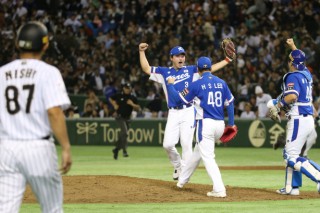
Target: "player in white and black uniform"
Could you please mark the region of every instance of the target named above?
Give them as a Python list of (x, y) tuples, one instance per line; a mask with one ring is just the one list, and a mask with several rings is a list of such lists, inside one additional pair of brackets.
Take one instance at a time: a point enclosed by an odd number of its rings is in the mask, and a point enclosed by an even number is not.
[[(171, 76), (176, 78), (176, 82), (174, 86), (177, 91), (181, 91), (189, 86), (193, 81), (198, 79), (199, 77), (197, 69), (195, 65), (185, 66), (185, 51), (181, 46), (177, 46), (171, 49), (170, 54), (170, 59), (172, 62), (172, 67), (150, 66), (145, 54), (145, 50), (148, 48), (148, 44), (142, 42), (139, 46), (140, 62), (142, 69), (146, 74), (150, 75), (150, 79), (156, 82), (161, 83), (165, 94), (169, 111), (164, 135), (163, 146), (167, 153), (171, 163), (174, 166), (173, 179), (177, 181), (182, 167), (185, 166), (185, 161), (192, 156), (192, 144), (195, 126), (195, 110), (192, 103), (182, 104), (177, 104), (171, 101), (171, 98), (167, 91), (167, 78)], [(230, 61), (230, 59), (226, 59), (211, 66), (211, 71), (213, 72), (227, 65)], [(182, 149), (182, 160), (175, 146), (179, 142), (179, 138)]]
[(190, 86), (179, 93), (177, 91), (174, 87), (174, 78), (168, 78), (168, 92), (172, 98), (172, 101), (177, 104), (182, 102), (186, 104), (191, 102), (196, 97), (200, 100), (199, 105), (200, 110), (198, 114), (202, 116), (197, 118), (197, 129), (196, 133), (197, 137), (197, 142), (192, 157), (186, 162), (186, 166), (182, 168), (182, 169), (177, 186), (181, 188), (187, 183), (202, 159), (208, 174), (213, 182), (213, 190), (207, 193), (208, 196), (219, 197), (226, 197), (226, 189), (223, 183), (219, 168), (215, 160), (214, 147), (215, 149), (215, 141), (219, 140), (223, 133), (225, 128), (224, 117), (224, 108), (227, 107), (228, 115), (228, 126), (234, 126), (234, 98), (230, 91), (226, 82), (210, 73), (211, 61), (208, 57), (200, 57), (197, 62), (197, 67), (201, 76), (200, 79), (190, 84)]
[(19, 212), (27, 182), (30, 185), (41, 207), (42, 212), (63, 212), (63, 188), (61, 175), (59, 171), (56, 150), (53, 140), (52, 133), (53, 133), (61, 145), (62, 153), (62, 164), (60, 169), (62, 174), (68, 173), (72, 163), (71, 158), (70, 143), (68, 137), (63, 109), (66, 109), (70, 103), (62, 77), (58, 69), (42, 61), (41, 57), (49, 45), (48, 40), (47, 30), (45, 26), (39, 22), (28, 22), (19, 29), (17, 36), (16, 44), (20, 52), (20, 58), (9, 63), (0, 68), (0, 179), (0, 213), (14, 213)]

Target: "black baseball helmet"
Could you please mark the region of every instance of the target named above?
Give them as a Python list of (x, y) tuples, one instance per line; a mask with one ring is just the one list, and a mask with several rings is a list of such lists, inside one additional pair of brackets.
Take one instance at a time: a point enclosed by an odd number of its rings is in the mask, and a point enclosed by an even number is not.
[(35, 21), (31, 21), (21, 26), (18, 31), (17, 36), (16, 42), (17, 48), (23, 51), (40, 52), (45, 45), (49, 42), (48, 37), (48, 31), (45, 25), (40, 22)]

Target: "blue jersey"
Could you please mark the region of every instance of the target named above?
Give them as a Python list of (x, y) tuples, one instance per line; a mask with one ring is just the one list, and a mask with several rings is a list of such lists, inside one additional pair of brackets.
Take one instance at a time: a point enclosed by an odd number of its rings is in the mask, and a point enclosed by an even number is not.
[(174, 88), (178, 91), (182, 91), (186, 88), (195, 80), (199, 78), (199, 75), (197, 69), (195, 65), (190, 65), (192, 66), (184, 66), (176, 71), (173, 67), (151, 67), (151, 70), (150, 79), (155, 81), (161, 83), (166, 97), (168, 108), (174, 107), (178, 107), (184, 103), (178, 103), (171, 100), (173, 98), (170, 98), (170, 94), (168, 94), (168, 87), (167, 78), (171, 76), (175, 78), (176, 80), (174, 86)]
[[(183, 92), (179, 93), (180, 98), (175, 98), (174, 101), (179, 102), (182, 100), (184, 103), (188, 103), (196, 97), (200, 100), (200, 109), (203, 110), (203, 118), (209, 118), (217, 120), (224, 120), (224, 107), (233, 104), (234, 98), (230, 91), (228, 86), (225, 81), (213, 75), (209, 72), (205, 72), (200, 79), (190, 84), (188, 88), (184, 89)], [(170, 87), (169, 94), (173, 94), (177, 91), (172, 91)], [(233, 117), (233, 111), (231, 116), (228, 110), (228, 115)], [(177, 97), (176, 95), (172, 97)]]
[(297, 102), (294, 103), (290, 111), (290, 115), (313, 115), (312, 94), (312, 83), (313, 83), (311, 74), (307, 68), (306, 68), (302, 71), (296, 71), (287, 73), (283, 78), (283, 83), (282, 88), (284, 97), (289, 94), (293, 94), (297, 95)]

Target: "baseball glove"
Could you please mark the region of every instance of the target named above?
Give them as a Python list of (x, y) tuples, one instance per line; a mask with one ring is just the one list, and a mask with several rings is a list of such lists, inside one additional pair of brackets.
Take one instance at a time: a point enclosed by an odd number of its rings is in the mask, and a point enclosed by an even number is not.
[(227, 61), (230, 62), (236, 58), (236, 53), (235, 46), (231, 39), (230, 38), (227, 38), (223, 39), (221, 43), (221, 47), (223, 50)]
[(279, 109), (275, 107), (273, 107), (269, 109), (269, 116), (272, 120), (276, 122), (281, 123), (281, 118), (279, 114)]
[(276, 142), (273, 144), (273, 149), (275, 150), (279, 148), (280, 147), (284, 147), (286, 143), (286, 137), (284, 133), (283, 133), (279, 135)]
[(222, 143), (227, 143), (231, 140), (234, 139), (238, 131), (238, 130), (237, 126), (233, 125), (235, 126), (226, 126), (224, 130), (224, 132), (220, 139)]

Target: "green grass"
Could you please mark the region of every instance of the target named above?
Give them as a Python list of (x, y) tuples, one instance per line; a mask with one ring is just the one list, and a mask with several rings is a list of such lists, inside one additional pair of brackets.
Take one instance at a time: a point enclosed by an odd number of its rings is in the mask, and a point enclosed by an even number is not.
[[(114, 160), (111, 151), (113, 147), (109, 146), (72, 146), (73, 160), (73, 165), (71, 170), (68, 175), (120, 175), (171, 181), (172, 168), (162, 147), (129, 147), (128, 151), (130, 156), (129, 158), (123, 158), (120, 152), (118, 161)], [(64, 204), (65, 212), (139, 212), (143, 213), (170, 212), (190, 212), (194, 213), (201, 212), (270, 212), (295, 212), (302, 208), (301, 212), (319, 212), (320, 199), (313, 200), (309, 200), (266, 201), (244, 202), (224, 202), (202, 203), (172, 203), (150, 204)], [(222, 147), (218, 146), (216, 149), (216, 159), (219, 166), (283, 166), (282, 154), (281, 150), (275, 150), (264, 148), (236, 148)], [(284, 185), (284, 171), (280, 170), (222, 170), (221, 172), (225, 185), (242, 187), (263, 188), (272, 189), (276, 190)], [(190, 180), (191, 183), (212, 184), (202, 164), (199, 167)], [(301, 191), (315, 191), (315, 183), (305, 177), (304, 176)], [(23, 204), (20, 212), (40, 212), (39, 204)], [(309, 157), (315, 161), (320, 162), (319, 149), (312, 149), (309, 153)], [(59, 146), (57, 151), (61, 152)]]
[[(144, 204), (64, 204), (64, 211), (67, 213), (87, 213), (91, 212), (100, 213), (110, 212), (115, 213), (137, 213), (135, 212), (144, 213), (164, 213), (162, 212), (171, 213), (181, 213), (185, 212), (200, 213), (212, 212), (227, 213), (235, 213), (239, 212), (244, 213), (290, 213), (294, 212), (311, 213), (319, 213), (319, 200), (315, 199), (310, 199), (311, 200), (277, 201), (268, 201), (246, 202), (225, 202), (203, 203), (178, 203)], [(23, 208), (21, 209), (21, 213), (25, 213), (34, 212), (32, 213), (40, 212), (38, 204), (23, 204)]]

